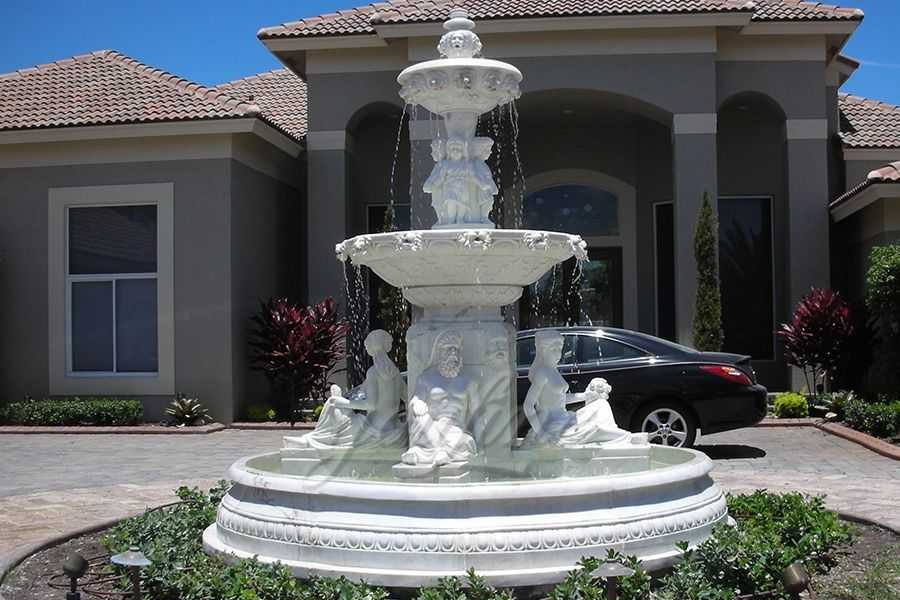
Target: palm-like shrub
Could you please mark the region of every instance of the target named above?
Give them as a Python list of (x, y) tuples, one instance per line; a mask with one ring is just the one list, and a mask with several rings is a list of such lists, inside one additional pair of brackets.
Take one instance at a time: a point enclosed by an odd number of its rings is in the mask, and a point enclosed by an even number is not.
[(328, 376), (336, 364), (345, 356), (344, 343), (349, 327), (338, 318), (336, 304), (332, 298), (327, 298), (313, 306), (302, 306), (291, 303), (285, 298), (273, 298), (261, 304), (260, 311), (251, 318), (253, 326), (251, 334), (251, 367), (264, 373), (274, 383), (287, 383), (290, 392), (288, 402), (282, 407), (281, 416), (294, 424), (299, 398), (319, 397), (324, 393)]
[(175, 425), (179, 427), (201, 425), (211, 421), (208, 411), (197, 398), (187, 396), (179, 394), (170, 404), (167, 408), (165, 412), (171, 418)]
[(849, 307), (839, 294), (827, 289), (812, 288), (810, 292), (798, 303), (790, 323), (782, 324), (777, 334), (783, 343), (788, 363), (802, 369), (809, 393), (817, 393), (817, 382), (826, 378), (838, 369), (850, 350), (855, 330)]

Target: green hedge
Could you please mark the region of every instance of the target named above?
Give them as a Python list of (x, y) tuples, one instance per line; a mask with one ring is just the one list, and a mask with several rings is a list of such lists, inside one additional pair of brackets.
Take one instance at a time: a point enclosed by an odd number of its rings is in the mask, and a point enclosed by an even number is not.
[(860, 400), (847, 401), (844, 407), (844, 423), (850, 427), (857, 430), (879, 438), (889, 438), (900, 435), (900, 400), (892, 403), (878, 402), (867, 402)]
[(73, 397), (68, 398), (36, 400), (28, 399), (18, 402), (14, 402), (0, 408), (0, 423), (7, 425), (46, 426), (96, 425), (105, 426), (136, 425), (143, 421), (143, 409), (140, 400), (111, 397)]
[(803, 395), (796, 393), (788, 392), (786, 393), (781, 393), (777, 395), (774, 403), (774, 409), (775, 415), (779, 418), (803, 418), (809, 416), (809, 408), (807, 399)]
[[(771, 599), (788, 599), (780, 583), (781, 570), (796, 560), (803, 561), (811, 572), (822, 573), (834, 563), (838, 548), (850, 542), (849, 530), (834, 513), (827, 510), (820, 498), (809, 498), (796, 493), (780, 495), (761, 492), (728, 498), (729, 511), (738, 526), (719, 525), (710, 539), (688, 553), (666, 578), (654, 583), (633, 557), (613, 556), (635, 569), (635, 574), (620, 581), (620, 600), (731, 600), (736, 594), (769, 593)], [(109, 532), (101, 541), (113, 554), (137, 545), (154, 562), (142, 572), (142, 587), (150, 600), (386, 600), (385, 590), (342, 579), (315, 579), (304, 581), (294, 579), (289, 569), (281, 564), (267, 565), (248, 559), (228, 565), (218, 557), (205, 555), (202, 548), (202, 531), (216, 520), (216, 508), (228, 486), (224, 481), (207, 493), (182, 487), (176, 492), (184, 503), (164, 510), (151, 510), (141, 516), (123, 521)], [(495, 589), (471, 571), (464, 580), (447, 578), (417, 592), (416, 600), (517, 600), (513, 591)], [(601, 584), (590, 576), (603, 557), (590, 557), (582, 560), (582, 569), (573, 571), (545, 597), (549, 600), (604, 600)], [(128, 586), (122, 570), (122, 586)]]

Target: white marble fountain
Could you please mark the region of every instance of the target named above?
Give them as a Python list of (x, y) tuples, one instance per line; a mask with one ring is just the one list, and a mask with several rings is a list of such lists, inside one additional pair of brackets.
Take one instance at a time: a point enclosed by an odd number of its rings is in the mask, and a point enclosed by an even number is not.
[(432, 143), (435, 166), (425, 185), (438, 219), (433, 229), (358, 236), (336, 245), (338, 259), (367, 266), (423, 310), (407, 333), (408, 385), (388, 356), (392, 341), (386, 331), (371, 331), (364, 347), (373, 360), (362, 387), (347, 395), (334, 385), (314, 432), (286, 439), (280, 452), (243, 458), (227, 472), (234, 485), (221, 504), (216, 521), (203, 535), (207, 552), (286, 564), (301, 578), (310, 575), (339, 576), (394, 587), (417, 587), (473, 567), (495, 585), (529, 586), (558, 582), (582, 557), (604, 555), (611, 548), (640, 557), (650, 569), (668, 565), (677, 557), (676, 542), (696, 544), (707, 538), (714, 525), (727, 519), (725, 497), (709, 476), (712, 461), (696, 451), (649, 445), (645, 437), (618, 428), (607, 400), (612, 391), (603, 379), (594, 380), (585, 390), (571, 393), (557, 370), (563, 338), (553, 330), (538, 334), (524, 412), (533, 429), (524, 439), (516, 439), (515, 331), (501, 316), (501, 307), (515, 302), (526, 287), (563, 260), (586, 258), (586, 244), (577, 236), (559, 232), (496, 229), (488, 217), (498, 190), (486, 162), (494, 141), (475, 135), (478, 116), (517, 98), (522, 74), (512, 65), (480, 57), (482, 46), (465, 11), (453, 10), (438, 48), (443, 58), (408, 67), (398, 78), (403, 99), (443, 117), (442, 135)]

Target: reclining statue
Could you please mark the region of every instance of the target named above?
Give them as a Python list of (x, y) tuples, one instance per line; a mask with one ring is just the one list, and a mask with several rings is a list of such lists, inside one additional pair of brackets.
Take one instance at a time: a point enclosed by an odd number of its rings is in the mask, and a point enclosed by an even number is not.
[[(604, 379), (594, 378), (583, 393), (568, 393), (569, 385), (558, 371), (557, 365), (561, 358), (564, 341), (563, 335), (556, 330), (538, 331), (535, 337), (536, 355), (527, 375), (531, 384), (524, 403), (524, 412), (532, 428), (524, 440), (523, 447), (555, 446), (562, 447), (578, 447), (625, 443), (631, 440), (633, 434), (618, 427), (608, 401), (611, 388)], [(568, 411), (567, 405), (584, 402), (584, 407), (575, 412)]]
[(405, 426), (398, 418), (401, 394), (401, 378), (399, 370), (388, 355), (394, 341), (385, 330), (374, 330), (366, 338), (364, 343), (366, 351), (373, 358), (373, 366), (368, 369), (362, 389), (350, 399), (343, 397), (341, 389), (338, 385), (331, 385), (330, 397), (326, 400), (315, 428), (312, 432), (299, 437), (285, 437), (285, 447), (321, 449), (342, 448), (367, 449), (405, 446), (407, 435)]

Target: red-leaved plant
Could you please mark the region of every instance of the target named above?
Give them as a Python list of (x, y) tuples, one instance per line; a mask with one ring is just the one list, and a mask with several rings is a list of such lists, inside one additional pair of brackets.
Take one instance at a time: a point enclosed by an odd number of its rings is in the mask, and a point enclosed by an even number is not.
[(338, 318), (335, 300), (328, 298), (313, 306), (302, 306), (291, 303), (285, 298), (273, 298), (266, 302), (261, 302), (260, 312), (250, 318), (254, 326), (251, 332), (251, 367), (264, 373), (272, 382), (287, 382), (289, 389), (289, 400), (281, 415), (293, 425), (298, 404), (298, 398), (319, 397), (324, 393), (328, 376), (336, 364), (345, 357), (344, 342), (349, 327)]
[(815, 394), (818, 392), (817, 384), (838, 370), (851, 348), (854, 331), (854, 326), (849, 306), (837, 293), (827, 289), (812, 288), (799, 302), (789, 323), (781, 325), (777, 333), (784, 345), (788, 363), (801, 369), (806, 380), (808, 392)]

